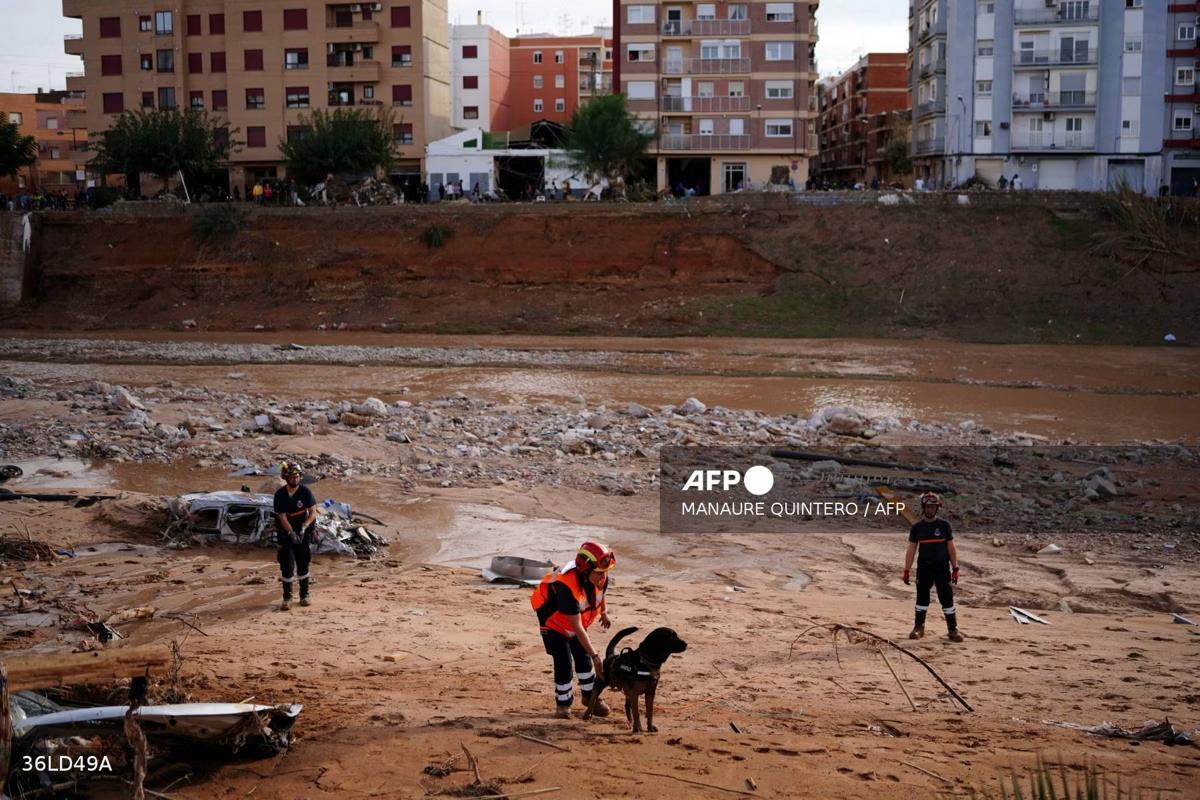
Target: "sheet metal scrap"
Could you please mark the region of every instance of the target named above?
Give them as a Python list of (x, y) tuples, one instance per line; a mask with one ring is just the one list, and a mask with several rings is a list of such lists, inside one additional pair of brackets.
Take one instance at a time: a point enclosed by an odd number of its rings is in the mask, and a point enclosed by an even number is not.
[(1149, 721), (1139, 729), (1124, 728), (1108, 722), (1095, 726), (1089, 726), (1075, 723), (1051, 720), (1043, 720), (1043, 724), (1082, 731), (1090, 735), (1109, 738), (1118, 738), (1142, 741), (1160, 741), (1170, 745), (1196, 745), (1191, 736), (1175, 728), (1167, 718), (1160, 722)]
[[(248, 544), (266, 547), (275, 547), (276, 523), (271, 494), (223, 491), (180, 495), (169, 502), (170, 519), (164, 537), (182, 547), (195, 540), (204, 542), (221, 541), (234, 544)], [(370, 557), (388, 542), (367, 528), (353, 512), (349, 520), (318, 506), (314, 552), (321, 554), (353, 555), (362, 558)]]

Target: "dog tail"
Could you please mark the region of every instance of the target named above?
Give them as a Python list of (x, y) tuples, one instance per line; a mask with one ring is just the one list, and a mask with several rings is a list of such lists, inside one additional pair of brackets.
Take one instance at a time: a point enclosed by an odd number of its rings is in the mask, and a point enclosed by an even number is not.
[(636, 627), (629, 627), (619, 631), (608, 643), (606, 650), (606, 658), (613, 657), (617, 644), (624, 638), (636, 632), (639, 629)]

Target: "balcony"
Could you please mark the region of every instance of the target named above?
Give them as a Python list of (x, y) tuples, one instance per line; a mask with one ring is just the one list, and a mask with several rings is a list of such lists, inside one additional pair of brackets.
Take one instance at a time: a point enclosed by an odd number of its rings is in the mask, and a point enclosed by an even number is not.
[(914, 143), (913, 150), (914, 154), (939, 154), (944, 152), (945, 148), (945, 139), (941, 137), (919, 140)]
[(926, 26), (918, 33), (917, 39), (918, 45), (937, 36), (945, 36), (947, 29), (946, 22), (943, 17), (936, 22)]
[(744, 151), (750, 149), (750, 139), (749, 135), (715, 134), (664, 134), (660, 138), (658, 147), (659, 151), (673, 150), (678, 151)]
[(65, 74), (66, 84), (66, 89), (73, 92), (84, 91), (84, 83), (85, 73), (81, 72), (69, 72)]
[(916, 117), (920, 117), (944, 113), (946, 107), (944, 99), (938, 99), (916, 105)]
[(363, 21), (358, 19), (351, 26), (341, 27), (330, 27), (326, 29), (326, 42), (333, 44), (376, 43), (380, 41), (380, 30), (379, 23), (374, 20)]
[(919, 73), (922, 78), (927, 77), (936, 73), (944, 73), (946, 69), (946, 63), (943, 58), (938, 60), (929, 62), (921, 66)]
[(1025, 109), (1036, 110), (1079, 109), (1095, 108), (1096, 96), (1095, 92), (1075, 91), (1034, 93), (1026, 95), (1013, 94), (1013, 108), (1017, 110)]
[(381, 69), (379, 61), (362, 61), (351, 65), (328, 65), (327, 69), (328, 81), (342, 83), (362, 83), (379, 82), (381, 73)]
[(694, 19), (682, 21), (668, 21), (663, 24), (662, 33), (663, 37), (680, 36), (684, 37), (695, 36), (732, 36), (749, 34), (751, 29), (749, 20), (713, 19)]
[(1096, 49), (1090, 48), (1085, 51), (1023, 50), (1014, 55), (1014, 69), (1044, 68), (1050, 66), (1092, 64), (1096, 63), (1098, 53)]
[(1017, 131), (1013, 134), (1011, 147), (1015, 150), (1066, 150), (1071, 151), (1093, 149), (1095, 145), (1095, 136), (1093, 132), (1085, 132), (1075, 131), (1069, 132), (1045, 130), (1041, 131)]
[(1018, 8), (1014, 10), (1014, 24), (1020, 26), (1039, 25), (1073, 25), (1093, 23), (1098, 22), (1100, 0), (1092, 0), (1081, 5), (1077, 4), (1067, 4), (1054, 8)]
[(82, 20), (85, 8), (87, 4), (87, 0), (63, 0), (62, 5), (62, 17), (78, 19)]
[(68, 55), (82, 56), (84, 52), (83, 34), (69, 34), (64, 36), (64, 52)]
[(751, 100), (749, 96), (721, 96), (687, 97), (665, 96), (661, 98), (663, 112), (671, 113), (706, 113), (747, 112), (751, 111)]
[(675, 61), (664, 61), (662, 73), (670, 75), (697, 74), (705, 75), (714, 74), (748, 74), (751, 70), (749, 58), (694, 58)]

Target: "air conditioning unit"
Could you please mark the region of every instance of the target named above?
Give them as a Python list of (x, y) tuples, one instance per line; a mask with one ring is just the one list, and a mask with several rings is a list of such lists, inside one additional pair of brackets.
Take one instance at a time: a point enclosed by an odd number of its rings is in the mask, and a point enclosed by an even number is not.
[(353, 50), (356, 52), (361, 52), (363, 49), (363, 45), (360, 43), (355, 43), (353, 46)]
[(352, 4), (350, 7), (350, 11), (353, 13), (361, 12), (363, 7), (359, 4)]
[(1194, 108), (1194, 111), (1198, 113), (1200, 113), (1200, 104), (1196, 104)]
[(382, 12), (383, 6), (381, 2), (377, 2), (370, 4), (372, 12)]
[(1055, 114), (1052, 112), (1043, 112), (1043, 120), (1048, 121), (1055, 121)]

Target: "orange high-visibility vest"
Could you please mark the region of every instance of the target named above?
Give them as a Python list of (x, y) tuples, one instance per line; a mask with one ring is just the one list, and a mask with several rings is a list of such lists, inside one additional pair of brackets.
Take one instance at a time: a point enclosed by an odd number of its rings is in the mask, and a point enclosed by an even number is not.
[[(585, 586), (586, 577), (572, 565), (565, 570), (552, 572), (544, 577), (532, 594), (531, 604), (535, 612), (541, 610), (550, 599), (552, 584), (559, 582), (567, 586), (579, 605), (582, 626), (586, 631), (605, 608), (606, 580), (603, 586), (595, 588), (594, 602), (589, 602)], [(570, 638), (575, 637), (575, 632), (566, 615), (556, 609), (541, 625), (542, 630), (554, 630)]]

